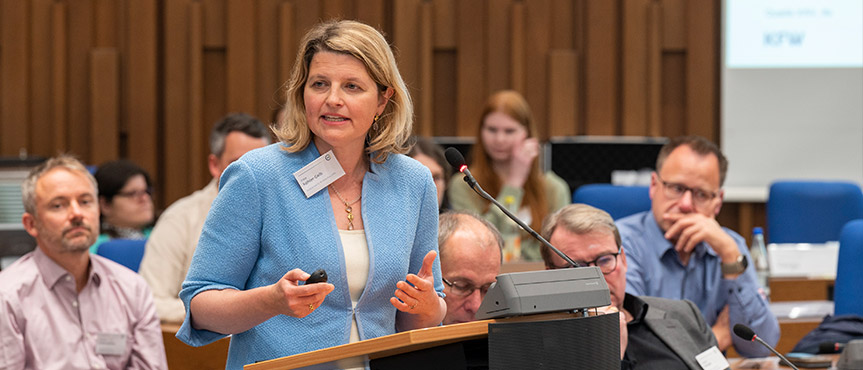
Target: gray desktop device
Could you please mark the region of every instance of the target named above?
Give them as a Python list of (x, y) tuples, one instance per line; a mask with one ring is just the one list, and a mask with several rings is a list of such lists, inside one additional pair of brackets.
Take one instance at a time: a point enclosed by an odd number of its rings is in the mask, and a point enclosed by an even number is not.
[(611, 304), (609, 290), (601, 270), (595, 267), (586, 267), (510, 273), (498, 275), (482, 301), (476, 314), (476, 319), (486, 319), (575, 310), (607, 306)]

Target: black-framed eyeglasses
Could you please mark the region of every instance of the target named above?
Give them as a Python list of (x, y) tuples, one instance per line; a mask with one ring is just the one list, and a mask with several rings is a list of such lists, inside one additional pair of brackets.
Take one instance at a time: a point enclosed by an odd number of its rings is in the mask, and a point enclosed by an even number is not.
[[(602, 273), (606, 275), (611, 273), (616, 270), (618, 257), (621, 252), (621, 248), (619, 245), (616, 253), (610, 253), (602, 255), (591, 261), (576, 261), (579, 265), (584, 266), (595, 266), (599, 267)], [(573, 267), (568, 265), (566, 266), (551, 266), (556, 269), (570, 268)]]
[(130, 198), (134, 199), (138, 199), (142, 197), (146, 194), (147, 195), (152, 196), (153, 192), (153, 188), (149, 187), (143, 190), (137, 190), (117, 193), (115, 196)]
[(718, 196), (718, 192), (713, 192), (697, 188), (692, 188), (679, 183), (668, 182), (664, 181), (656, 172), (656, 176), (663, 185), (665, 196), (671, 199), (679, 199), (687, 192), (691, 192), (693, 203), (698, 206), (704, 205)]
[(479, 287), (475, 286), (470, 283), (465, 281), (457, 280), (451, 282), (445, 278), (442, 279), (444, 283), (451, 288), (451, 292), (457, 296), (465, 297), (471, 295), (474, 291), (479, 290), (482, 298), (486, 294), (492, 283), (489, 283)]

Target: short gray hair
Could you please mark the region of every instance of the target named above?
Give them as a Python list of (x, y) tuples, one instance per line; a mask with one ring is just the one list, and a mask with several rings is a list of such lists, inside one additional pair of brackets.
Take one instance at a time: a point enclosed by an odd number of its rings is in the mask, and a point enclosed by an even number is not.
[(36, 185), (39, 179), (47, 173), (57, 168), (61, 168), (84, 175), (91, 184), (94, 191), (94, 195), (98, 196), (98, 186), (94, 177), (80, 161), (73, 156), (66, 154), (49, 159), (32, 169), (21, 185), (22, 193), (22, 201), (24, 206), (25, 212), (35, 216), (37, 212), (35, 194)]
[[(546, 218), (545, 222), (543, 223), (541, 235), (547, 240), (551, 239), (551, 235), (559, 225), (570, 232), (581, 235), (587, 234), (593, 232), (601, 232), (613, 235), (616, 243), (618, 247), (622, 247), (621, 237), (612, 217), (606, 212), (597, 208), (584, 204), (571, 204), (562, 208)], [(552, 267), (552, 256), (553, 252), (546, 246), (542, 244), (540, 252), (543, 259), (547, 267)]]
[(487, 230), (492, 234), (498, 247), (501, 252), (501, 261), (504, 242), (502, 236), (495, 226), (487, 220), (483, 218), (475, 213), (467, 211), (448, 211), (441, 214), (439, 218), (439, 224), (438, 243), (441, 256), (444, 252), (443, 246), (453, 234), (462, 227), (463, 222), (463, 218), (468, 218), (473, 219), (484, 225)]
[(221, 157), (225, 149), (225, 141), (227, 136), (232, 132), (241, 132), (251, 137), (264, 139), (268, 145), (271, 139), (270, 132), (266, 125), (255, 117), (245, 113), (231, 113), (222, 118), (212, 129), (209, 140), (210, 152), (217, 157)]

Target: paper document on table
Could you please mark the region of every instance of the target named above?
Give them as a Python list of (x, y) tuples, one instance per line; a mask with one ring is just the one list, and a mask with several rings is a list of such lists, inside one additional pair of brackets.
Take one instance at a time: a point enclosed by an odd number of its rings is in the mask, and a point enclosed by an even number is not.
[(835, 278), (837, 266), (839, 244), (837, 240), (822, 244), (808, 243), (790, 243), (780, 244), (772, 243), (768, 245), (768, 258), (771, 277), (806, 277)]

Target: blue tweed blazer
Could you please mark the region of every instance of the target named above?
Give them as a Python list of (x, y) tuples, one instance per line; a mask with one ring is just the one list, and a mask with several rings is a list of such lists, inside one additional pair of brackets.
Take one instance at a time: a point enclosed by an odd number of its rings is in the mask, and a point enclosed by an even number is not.
[[(213, 289), (233, 289), (244, 290), (273, 284), (291, 269), (298, 268), (308, 272), (324, 267), (335, 289), (313, 313), (302, 319), (279, 315), (245, 332), (232, 336), (228, 357), (227, 369), (239, 369), (246, 364), (348, 343), (352, 316), (356, 314), (360, 339), (367, 339), (396, 333), (396, 316), (401, 314), (389, 302), (399, 282), (409, 273), (417, 273), (427, 252), (437, 249), (438, 210), (436, 192), (429, 170), (418, 162), (403, 155), (390, 155), (384, 164), (372, 163), (363, 180), (362, 216), (369, 250), (370, 264), (367, 284), (354, 310), (348, 288), (344, 254), (329, 197), (325, 189), (307, 198), (292, 174), (321, 155), (312, 143), (302, 152), (288, 153), (277, 143), (248, 153), (227, 168), (220, 179), (220, 191), (211, 208), (180, 295), (186, 307), (186, 318), (176, 336), (186, 343), (195, 346), (205, 345), (226, 336), (210, 331), (193, 329), (190, 324), (189, 301), (198, 293)], [(433, 266), (436, 291), (442, 296), (439, 257)]]

